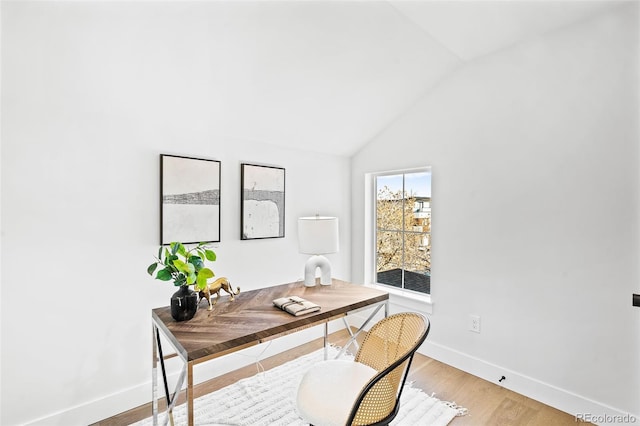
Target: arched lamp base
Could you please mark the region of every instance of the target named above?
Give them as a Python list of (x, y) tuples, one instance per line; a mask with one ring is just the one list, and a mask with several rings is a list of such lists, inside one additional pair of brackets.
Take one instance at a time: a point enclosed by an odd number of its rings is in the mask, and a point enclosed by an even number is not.
[(321, 277), (320, 282), (321, 285), (331, 285), (331, 267), (327, 258), (320, 255), (314, 255), (308, 259), (305, 265), (304, 285), (308, 287), (312, 287), (316, 285), (316, 269), (320, 268)]

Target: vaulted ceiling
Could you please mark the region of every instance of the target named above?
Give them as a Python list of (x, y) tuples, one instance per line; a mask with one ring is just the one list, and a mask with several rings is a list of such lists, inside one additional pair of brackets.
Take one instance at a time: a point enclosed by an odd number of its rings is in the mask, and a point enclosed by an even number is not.
[(236, 138), (347, 156), (353, 154), (452, 72), (468, 62), (548, 32), (577, 22), (616, 6), (616, 2), (556, 1), (392, 1), (320, 1), (258, 2), (226, 14), (224, 38), (230, 48), (223, 55), (228, 66), (221, 81), (239, 82), (220, 89), (227, 92), (223, 120), (225, 133)]

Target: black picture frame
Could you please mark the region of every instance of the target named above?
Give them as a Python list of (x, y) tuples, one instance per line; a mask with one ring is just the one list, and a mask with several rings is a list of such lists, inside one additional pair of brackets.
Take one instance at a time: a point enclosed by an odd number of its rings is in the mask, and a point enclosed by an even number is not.
[(241, 163), (241, 240), (276, 238), (285, 238), (285, 206), (286, 184), (286, 170), (280, 167)]
[(164, 154), (160, 154), (160, 244), (165, 245), (175, 241), (187, 244), (205, 242), (220, 242), (220, 218), (221, 214), (220, 203), (221, 162), (216, 160)]

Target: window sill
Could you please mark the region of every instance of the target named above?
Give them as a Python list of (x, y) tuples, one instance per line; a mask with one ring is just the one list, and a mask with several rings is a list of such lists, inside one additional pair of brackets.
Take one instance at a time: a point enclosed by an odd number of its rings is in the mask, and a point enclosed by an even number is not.
[(390, 296), (390, 302), (395, 305), (399, 305), (403, 307), (429, 314), (431, 314), (433, 310), (431, 295), (422, 295), (415, 292), (395, 288), (388, 286), (384, 286), (376, 284), (369, 284), (366, 286), (388, 292)]

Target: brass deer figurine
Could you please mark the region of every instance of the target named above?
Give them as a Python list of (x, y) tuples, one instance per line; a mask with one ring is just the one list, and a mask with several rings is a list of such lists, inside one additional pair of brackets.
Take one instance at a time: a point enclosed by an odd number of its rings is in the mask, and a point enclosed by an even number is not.
[[(208, 309), (210, 312), (219, 299), (221, 290), (226, 291), (230, 296), (230, 301), (234, 301), (234, 296), (240, 293), (240, 287), (237, 287), (235, 294), (233, 290), (230, 283), (226, 277), (221, 277), (211, 283), (208, 283), (206, 287), (199, 292), (199, 299), (198, 304), (205, 297), (209, 305)], [(211, 300), (214, 294), (218, 295), (217, 296), (213, 304)]]

